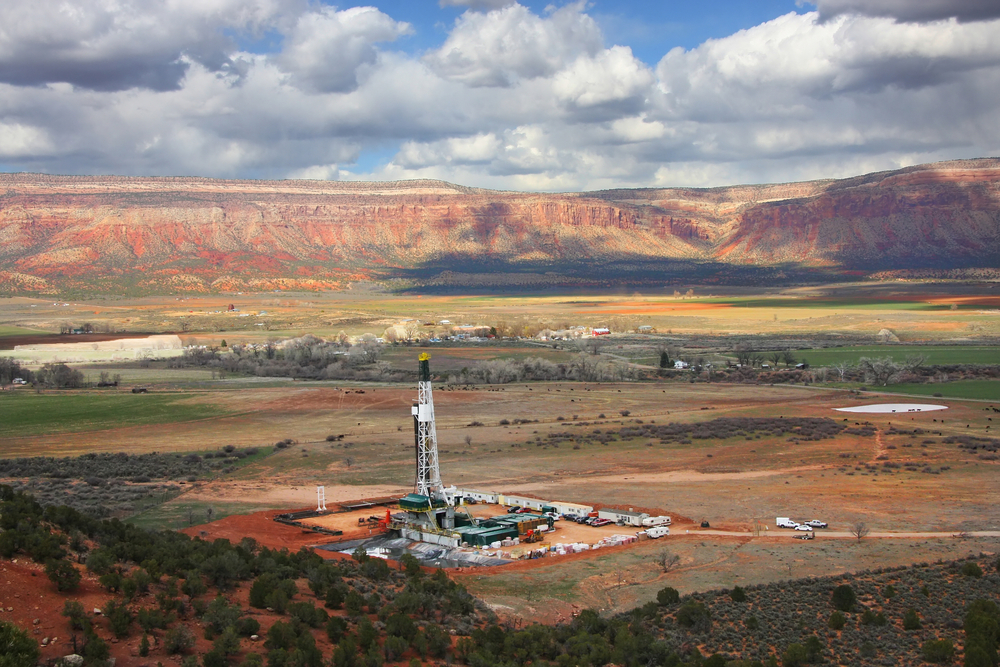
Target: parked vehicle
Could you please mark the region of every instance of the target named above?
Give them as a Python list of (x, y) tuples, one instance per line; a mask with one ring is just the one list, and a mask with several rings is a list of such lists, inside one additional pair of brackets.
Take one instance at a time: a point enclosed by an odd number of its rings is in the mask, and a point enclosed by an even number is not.
[(558, 521), (561, 520), (562, 516), (557, 513), (553, 512), (547, 512), (543, 515), (550, 518), (554, 521)]
[(828, 523), (815, 519), (805, 522), (805, 525), (809, 526), (813, 528), (828, 528)]
[(13, 378), (12, 383), (12, 384), (17, 385), (26, 385), (26, 381), (22, 378), (18, 377), (17, 378)]
[(595, 527), (599, 527), (607, 525), (614, 523), (607, 519), (597, 518), (599, 519), (595, 519), (591, 525)]
[(793, 529), (799, 526), (798, 522), (793, 521), (788, 517), (776, 517), (776, 526), (780, 528), (791, 528)]
[(671, 525), (671, 518), (668, 516), (656, 516), (654, 517), (648, 517), (643, 519), (641, 523), (645, 527), (665, 525)]
[(670, 528), (664, 525), (647, 528), (645, 532), (647, 536), (652, 539), (656, 539), (670, 534)]
[(814, 529), (810, 526), (805, 524), (798, 524), (794, 529), (794, 530), (799, 531), (803, 531), (812, 532), (813, 530)]
[(519, 506), (512, 506), (507, 509), (507, 513), (516, 513), (522, 508)]
[(700, 526), (703, 528), (710, 528), (710, 523), (706, 520), (702, 520)]

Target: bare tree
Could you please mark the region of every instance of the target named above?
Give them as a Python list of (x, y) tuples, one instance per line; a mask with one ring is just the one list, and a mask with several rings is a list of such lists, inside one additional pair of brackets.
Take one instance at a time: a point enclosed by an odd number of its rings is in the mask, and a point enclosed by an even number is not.
[(665, 573), (668, 572), (678, 565), (680, 558), (678, 555), (674, 554), (668, 549), (661, 549), (654, 559), (655, 563), (661, 567)]
[(782, 355), (782, 359), (786, 366), (789, 367), (796, 364), (797, 360), (793, 353), (789, 350), (785, 350)]
[(866, 381), (882, 386), (886, 386), (896, 378), (900, 370), (899, 365), (895, 364), (891, 357), (873, 358), (863, 357), (859, 360), (858, 367), (864, 373)]
[(351, 468), (355, 460), (351, 457), (346, 457), (344, 460), (345, 466), (349, 469)]
[(927, 357), (921, 354), (917, 354), (913, 355), (908, 355), (903, 362), (904, 369), (910, 372), (914, 372), (918, 370), (926, 363)]
[(468, 447), (471, 447), (472, 441), (472, 436), (470, 435), (465, 435), (464, 438), (465, 445)]
[(208, 506), (205, 511), (208, 522), (212, 522), (215, 512), (215, 511), (214, 507)]
[(768, 357), (768, 358), (772, 363), (776, 369), (783, 358), (783, 351), (773, 351)]
[(850, 526), (849, 531), (859, 541), (869, 535), (870, 529), (866, 523), (862, 521), (859, 521), (854, 523)]
[(849, 362), (845, 361), (841, 361), (831, 366), (838, 374), (840, 382), (843, 382), (848, 371), (850, 371), (853, 367)]

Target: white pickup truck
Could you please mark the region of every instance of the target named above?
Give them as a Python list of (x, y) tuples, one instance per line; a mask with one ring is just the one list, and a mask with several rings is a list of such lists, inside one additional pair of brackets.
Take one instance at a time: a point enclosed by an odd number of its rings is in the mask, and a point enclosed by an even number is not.
[(788, 517), (776, 517), (776, 526), (780, 528), (796, 529), (800, 524), (792, 520)]

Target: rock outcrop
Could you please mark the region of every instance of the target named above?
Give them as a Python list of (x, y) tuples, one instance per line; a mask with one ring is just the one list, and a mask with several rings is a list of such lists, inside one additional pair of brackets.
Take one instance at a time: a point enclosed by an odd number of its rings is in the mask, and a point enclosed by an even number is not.
[(843, 180), (755, 186), (621, 190), (586, 193), (538, 194), (490, 191), (431, 181), (372, 183), (297, 181), (232, 181), (192, 178), (65, 177), (30, 174), (0, 174), (0, 292), (43, 292), (71, 288), (103, 293), (343, 288), (352, 281), (397, 279), (446, 285), (449, 275), (497, 276), (497, 284), (516, 285), (521, 274), (530, 285), (552, 281), (584, 284), (663, 281), (671, 278), (725, 280), (749, 271), (777, 279), (792, 273), (859, 274), (926, 269), (998, 268), (1000, 253), (1000, 160), (984, 159), (931, 164)]

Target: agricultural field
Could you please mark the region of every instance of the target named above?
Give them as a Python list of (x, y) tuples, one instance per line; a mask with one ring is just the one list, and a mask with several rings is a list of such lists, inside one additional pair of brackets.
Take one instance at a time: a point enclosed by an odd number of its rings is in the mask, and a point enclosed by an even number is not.
[[(17, 298), (0, 300), (0, 336), (10, 338), (90, 322), (102, 328), (137, 333), (178, 332), (185, 344), (219, 348), (312, 335), (330, 340), (416, 326), (427, 336), (446, 332), (445, 320), (525, 333), (580, 325), (649, 331), (611, 336), (597, 350), (575, 341), (504, 341), (383, 346), (371, 367), (392, 371), (336, 379), (317, 373), (307, 378), (164, 361), (78, 365), (90, 383), (102, 372), (122, 376), (121, 388), (0, 391), (0, 439), (5, 457), (70, 457), (101, 452), (200, 457), (229, 448), (262, 452), (143, 482), (129, 476), (95, 485), (81, 479), (72, 482), (80, 506), (122, 517), (143, 528), (183, 528), (211, 539), (218, 519), (265, 510), (314, 507), (318, 485), (331, 503), (407, 493), (413, 485), (413, 372), (420, 352), (432, 354), (441, 470), (447, 484), (604, 506), (629, 507), (669, 514), (675, 522), (670, 538), (598, 552), (561, 563), (557, 560), (454, 575), (501, 614), (556, 622), (587, 606), (610, 614), (648, 603), (665, 584), (686, 593), (937, 560), (1000, 550), (1000, 479), (992, 407), (975, 399), (1000, 400), (1000, 381), (978, 379), (888, 386), (885, 394), (839, 385), (821, 367), (868, 357), (924, 355), (928, 365), (1000, 364), (1000, 326), (996, 298), (899, 286), (898, 293), (866, 292), (858, 296), (793, 289), (764, 294), (500, 295), (457, 296), (399, 295), (364, 288), (352, 293), (234, 295), (59, 302)], [(748, 341), (765, 349), (790, 349), (818, 371), (787, 383), (718, 383), (700, 374), (658, 374), (659, 350), (724, 367), (736, 345)], [(601, 362), (632, 365), (634, 381), (533, 380), (466, 385), (461, 370), (502, 358), (518, 364), (531, 357), (562, 366)], [(837, 413), (834, 408), (900, 400), (896, 393), (922, 394), (949, 408), (937, 413), (864, 415)], [(775, 516), (829, 520), (830, 532), (802, 543), (774, 528)], [(54, 499), (61, 478), (12, 472), (0, 479)], [(879, 536), (852, 541), (846, 529), (862, 520)], [(678, 566), (666, 573), (655, 562), (663, 548), (678, 556)], [(888, 327), (903, 343), (876, 346), (875, 334)], [(131, 386), (148, 387), (150, 394), (131, 394)]]
[(843, 362), (855, 365), (861, 357), (891, 357), (899, 363), (910, 356), (924, 356), (926, 365), (944, 365), (977, 364), (1000, 365), (1000, 346), (953, 345), (949, 346), (923, 345), (868, 345), (866, 346), (850, 346), (820, 349), (800, 349), (792, 352), (799, 359), (806, 359), (813, 366), (830, 366)]
[(127, 393), (113, 390), (91, 391), (33, 393), (25, 389), (0, 394), (0, 411), (4, 415), (0, 427), (0, 438), (6, 439), (45, 435), (65, 434), (194, 421), (220, 416), (225, 412), (198, 398), (183, 394), (166, 394), (148, 395)]
[(1000, 381), (992, 380), (966, 380), (961, 381), (920, 384), (898, 384), (892, 385), (886, 388), (894, 392), (924, 396), (955, 398), (963, 398), (994, 401), (1000, 402)]

